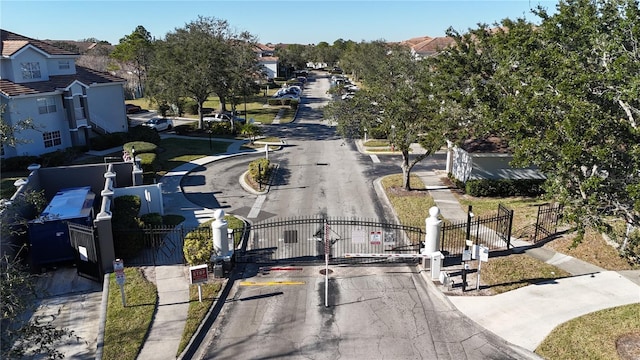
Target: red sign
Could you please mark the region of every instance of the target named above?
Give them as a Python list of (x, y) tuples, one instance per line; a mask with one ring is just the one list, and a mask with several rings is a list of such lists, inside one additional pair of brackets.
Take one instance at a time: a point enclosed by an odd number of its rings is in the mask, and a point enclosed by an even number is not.
[(191, 284), (203, 283), (208, 281), (208, 274), (207, 265), (197, 265), (199, 266), (194, 266), (190, 267), (190, 280)]

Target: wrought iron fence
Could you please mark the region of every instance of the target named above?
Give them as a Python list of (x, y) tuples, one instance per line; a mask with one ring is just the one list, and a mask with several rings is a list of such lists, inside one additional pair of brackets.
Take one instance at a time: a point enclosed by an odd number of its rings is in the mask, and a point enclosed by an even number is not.
[(498, 214), (479, 217), (473, 215), (471, 205), (469, 208), (467, 220), (455, 222), (444, 221), (441, 231), (441, 240), (440, 251), (447, 257), (456, 257), (461, 256), (467, 245), (467, 240), (469, 240), (474, 244), (487, 246), (490, 250), (510, 248), (511, 244), (511, 234), (513, 218), (513, 211), (500, 204), (498, 210)]
[(545, 240), (557, 233), (557, 228), (558, 222), (562, 215), (563, 207), (561, 204), (551, 204), (547, 203), (539, 206), (537, 216), (533, 241), (535, 243)]
[(280, 219), (249, 225), (247, 241), (235, 257), (238, 262), (316, 262), (323, 261), (327, 249), (332, 263), (358, 262), (366, 262), (386, 260), (382, 256), (376, 260), (372, 258), (360, 258), (353, 255), (367, 254), (418, 253), (423, 234), (423, 229), (390, 223), (384, 223), (368, 220), (349, 218), (300, 217)]
[(116, 257), (122, 258), (127, 266), (150, 266), (176, 264), (186, 264), (183, 253), (184, 237), (191, 232), (196, 232), (201, 233), (203, 237), (211, 239), (211, 229), (208, 227), (186, 228), (182, 226), (172, 227), (160, 226), (137, 229), (114, 230), (114, 245), (116, 252)]

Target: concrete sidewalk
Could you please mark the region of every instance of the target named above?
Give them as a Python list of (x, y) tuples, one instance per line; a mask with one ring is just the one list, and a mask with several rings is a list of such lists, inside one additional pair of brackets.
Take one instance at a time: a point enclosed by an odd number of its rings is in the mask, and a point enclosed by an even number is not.
[[(608, 271), (588, 263), (546, 248), (536, 247), (525, 241), (513, 240), (514, 251), (519, 251), (569, 272), (571, 277), (541, 282), (494, 296), (447, 296), (450, 302), (467, 317), (511, 343), (533, 352), (555, 327), (574, 318), (596, 311), (608, 308), (640, 302), (640, 270), (619, 272)], [(467, 219), (466, 210), (461, 207), (455, 196), (444, 184), (441, 179), (447, 174), (436, 172), (416, 172), (415, 174), (424, 182), (444, 218), (451, 220)]]

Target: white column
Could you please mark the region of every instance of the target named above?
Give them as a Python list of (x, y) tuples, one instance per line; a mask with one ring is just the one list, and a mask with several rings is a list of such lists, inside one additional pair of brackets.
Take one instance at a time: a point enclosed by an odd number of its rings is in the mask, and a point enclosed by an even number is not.
[(425, 246), (423, 252), (425, 254), (431, 254), (435, 252), (439, 251), (440, 245), (440, 237), (441, 233), (442, 221), (438, 218), (440, 211), (438, 207), (434, 206), (429, 209), (430, 216), (425, 220)]
[(214, 251), (214, 256), (218, 256), (222, 257), (227, 255), (229, 253), (228, 236), (228, 232), (227, 230), (228, 226), (227, 222), (224, 218), (225, 214), (223, 210), (219, 209), (214, 212), (214, 216), (215, 220), (211, 223), (213, 245)]

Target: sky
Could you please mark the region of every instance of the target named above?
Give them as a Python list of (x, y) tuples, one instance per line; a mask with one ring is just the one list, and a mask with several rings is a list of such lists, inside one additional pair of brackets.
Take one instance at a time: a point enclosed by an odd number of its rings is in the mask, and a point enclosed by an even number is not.
[(282, 43), (315, 44), (324, 41), (331, 44), (337, 39), (352, 40), (356, 42), (380, 40), (395, 42), (422, 36), (444, 36), (447, 28), (452, 27), (461, 33), (476, 27), (478, 23), (493, 24), (505, 18), (524, 18), (538, 24), (538, 19), (529, 9), (540, 5), (553, 12), (558, 0), (488, 0), (464, 1), (460, 0), (438, 1), (434, 0), (392, 1), (363, 0), (349, 1), (330, 0), (318, 1), (297, 0), (293, 1), (249, 1), (242, 0), (230, 1), (208, 0), (187, 1), (171, 0), (68, 0), (64, 1), (0, 0), (0, 28), (28, 37), (43, 40), (76, 40), (95, 38), (117, 44), (121, 38), (133, 32), (138, 25), (142, 25), (153, 37), (161, 39), (167, 34), (202, 16), (226, 20), (235, 31), (247, 31), (256, 36), (261, 43)]

